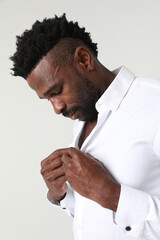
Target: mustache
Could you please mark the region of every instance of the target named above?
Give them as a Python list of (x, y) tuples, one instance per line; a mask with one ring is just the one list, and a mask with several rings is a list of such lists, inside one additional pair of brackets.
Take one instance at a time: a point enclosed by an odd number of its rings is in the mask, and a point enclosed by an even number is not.
[(68, 109), (64, 110), (66, 109), (62, 110), (62, 114), (65, 118), (66, 117), (71, 114), (75, 112), (81, 108), (77, 106), (75, 106), (71, 108), (67, 110)]

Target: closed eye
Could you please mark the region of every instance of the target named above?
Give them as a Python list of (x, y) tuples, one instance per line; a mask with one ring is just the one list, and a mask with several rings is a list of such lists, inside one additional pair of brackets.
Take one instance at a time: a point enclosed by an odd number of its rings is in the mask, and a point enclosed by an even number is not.
[(44, 96), (45, 97), (41, 97), (39, 96), (40, 99), (45, 99), (49, 100), (50, 97), (53, 97), (58, 95), (62, 93), (63, 89), (63, 86), (61, 86), (56, 88), (54, 87), (53, 87), (47, 91), (47, 92), (43, 94)]
[(63, 87), (62, 86), (56, 89), (57, 90), (52, 90), (49, 94), (47, 98), (48, 99), (52, 97), (54, 97), (60, 95), (62, 93)]
[(51, 91), (51, 95), (57, 95), (61, 94), (62, 90), (62, 85), (61, 87), (57, 89), (52, 92)]

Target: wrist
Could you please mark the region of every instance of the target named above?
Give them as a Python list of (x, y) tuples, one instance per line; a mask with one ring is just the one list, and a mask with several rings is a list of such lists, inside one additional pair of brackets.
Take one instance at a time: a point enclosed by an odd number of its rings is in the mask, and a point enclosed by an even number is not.
[(107, 208), (115, 212), (117, 211), (118, 204), (120, 195), (121, 187), (121, 185), (117, 183), (113, 182), (108, 189), (103, 189), (103, 193), (100, 198), (99, 203), (102, 207)]
[(55, 194), (54, 194), (50, 191), (49, 190), (49, 194), (51, 198), (55, 201), (61, 202), (59, 201), (61, 201), (65, 198), (66, 194), (66, 193), (61, 196), (55, 196)]
[(115, 183), (115, 185), (111, 190), (111, 192), (109, 201), (108, 205), (109, 204), (111, 211), (112, 209), (115, 213), (117, 210), (117, 209), (119, 201), (120, 193), (121, 189), (121, 185), (117, 183)]

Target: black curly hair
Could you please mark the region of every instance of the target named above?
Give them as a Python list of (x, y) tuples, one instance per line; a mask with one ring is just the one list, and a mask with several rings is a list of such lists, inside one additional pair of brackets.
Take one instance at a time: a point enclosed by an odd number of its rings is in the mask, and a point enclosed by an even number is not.
[(62, 39), (71, 39), (77, 41), (77, 40), (81, 42), (91, 50), (96, 57), (98, 53), (97, 48), (97, 44), (92, 42), (90, 35), (90, 33), (86, 32), (84, 27), (80, 28), (77, 22), (70, 21), (70, 22), (66, 19), (66, 15), (64, 14), (60, 17), (55, 16), (54, 18), (48, 18), (50, 19), (45, 18), (42, 22), (36, 21), (32, 26), (31, 30), (25, 30), (21, 36), (16, 36), (17, 40), (16, 43), (17, 47), (16, 51), (12, 57), (10, 58), (13, 62), (13, 68), (12, 68), (14, 76), (21, 76), (26, 79), (27, 77), (36, 66), (41, 59)]

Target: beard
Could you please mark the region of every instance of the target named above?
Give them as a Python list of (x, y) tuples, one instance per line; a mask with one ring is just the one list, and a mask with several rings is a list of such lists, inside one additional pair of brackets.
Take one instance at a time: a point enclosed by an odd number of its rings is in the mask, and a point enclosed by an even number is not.
[(70, 114), (76, 112), (77, 110), (79, 114), (78, 118), (82, 121), (91, 121), (89, 122), (96, 120), (97, 118), (98, 113), (95, 107), (95, 105), (98, 99), (100, 98), (101, 94), (100, 92), (95, 86), (92, 82), (85, 78), (84, 78), (78, 73), (80, 80), (79, 86), (77, 90), (77, 100), (78, 104), (67, 110), (67, 109), (62, 110), (62, 115), (66, 117)]

